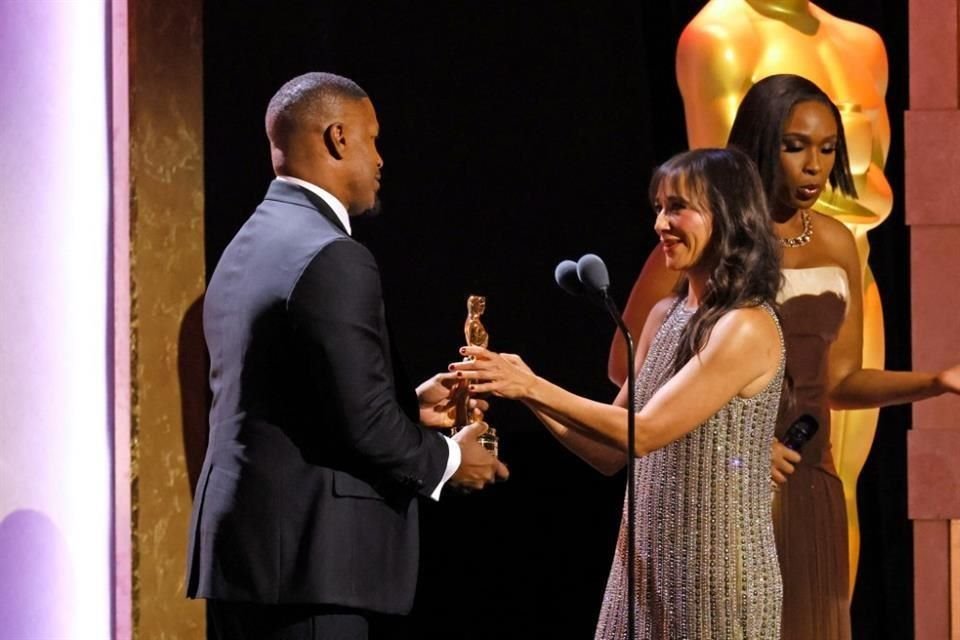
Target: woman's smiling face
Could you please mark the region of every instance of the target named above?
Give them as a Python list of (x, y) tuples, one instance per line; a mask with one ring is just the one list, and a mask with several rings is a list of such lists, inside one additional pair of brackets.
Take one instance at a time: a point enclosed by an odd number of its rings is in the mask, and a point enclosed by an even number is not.
[(683, 194), (670, 185), (669, 180), (665, 180), (659, 185), (654, 203), (654, 210), (656, 217), (654, 228), (660, 238), (660, 247), (664, 254), (667, 268), (678, 271), (686, 271), (696, 266), (700, 261), (709, 243), (712, 229), (712, 217), (708, 211), (701, 211)]

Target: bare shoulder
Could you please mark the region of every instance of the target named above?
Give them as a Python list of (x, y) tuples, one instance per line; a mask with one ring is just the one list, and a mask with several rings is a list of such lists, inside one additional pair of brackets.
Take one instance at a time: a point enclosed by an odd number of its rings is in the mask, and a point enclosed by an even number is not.
[(714, 343), (719, 351), (736, 354), (739, 359), (745, 356), (762, 360), (779, 358), (780, 333), (776, 321), (768, 309), (758, 306), (752, 306), (732, 310), (723, 315), (715, 326), (708, 343)]
[(761, 337), (772, 330), (774, 336), (778, 335), (776, 322), (768, 308), (761, 306), (748, 306), (734, 309), (723, 315), (717, 323), (717, 327), (729, 332), (743, 335), (748, 338), (755, 337)]
[(815, 235), (819, 240), (827, 254), (835, 261), (842, 264), (858, 263), (856, 244), (852, 233), (846, 225), (834, 218), (817, 212), (811, 212), (812, 220)]

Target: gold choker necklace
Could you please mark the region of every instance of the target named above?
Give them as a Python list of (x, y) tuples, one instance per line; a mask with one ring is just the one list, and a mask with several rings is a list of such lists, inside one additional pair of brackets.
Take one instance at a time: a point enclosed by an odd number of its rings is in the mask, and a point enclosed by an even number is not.
[(803, 229), (800, 235), (792, 238), (781, 238), (780, 242), (782, 246), (792, 248), (801, 247), (809, 243), (813, 235), (813, 231), (811, 218), (809, 210), (801, 210), (800, 213)]

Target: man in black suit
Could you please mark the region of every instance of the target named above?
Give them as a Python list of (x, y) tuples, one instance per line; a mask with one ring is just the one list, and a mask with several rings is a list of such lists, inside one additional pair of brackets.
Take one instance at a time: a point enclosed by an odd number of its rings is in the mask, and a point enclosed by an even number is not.
[(396, 360), (386, 325), (377, 264), (368, 250), (350, 237), (350, 218), (375, 208), (383, 162), (375, 146), (379, 128), (373, 105), (362, 89), (350, 80), (330, 74), (311, 73), (290, 80), (271, 100), (265, 118), (275, 174), (264, 200), (226, 248), (211, 279), (204, 303), (204, 329), (211, 359), (212, 404), (209, 443), (193, 509), (189, 551), (188, 596), (208, 599), (208, 625), (211, 638), (391, 638), (397, 622), (412, 606), (418, 566), (417, 494), (437, 498), (445, 482), (477, 490), (507, 475), (507, 469), (476, 441), (486, 426), (477, 421), (450, 439), (423, 426), (448, 426), (445, 410), (454, 374), (439, 374), (414, 391), (397, 385)]

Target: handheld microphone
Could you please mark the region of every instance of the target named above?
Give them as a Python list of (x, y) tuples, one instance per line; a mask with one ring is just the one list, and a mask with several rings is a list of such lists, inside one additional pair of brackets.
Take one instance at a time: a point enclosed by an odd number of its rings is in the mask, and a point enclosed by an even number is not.
[(818, 421), (811, 414), (804, 414), (792, 423), (781, 438), (781, 443), (788, 448), (799, 453), (803, 447), (816, 433), (819, 427)]

